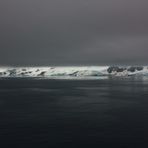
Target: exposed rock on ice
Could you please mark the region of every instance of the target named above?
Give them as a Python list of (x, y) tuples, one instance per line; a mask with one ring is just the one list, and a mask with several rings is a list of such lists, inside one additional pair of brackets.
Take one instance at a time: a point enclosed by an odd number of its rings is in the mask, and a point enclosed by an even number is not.
[(87, 77), (91, 76), (95, 77), (106, 76), (128, 76), (139, 75), (144, 76), (148, 75), (148, 67), (146, 66), (129, 66), (125, 67), (121, 66), (94, 66), (82, 67), (78, 67), (72, 66), (74, 67), (13, 67), (1, 67), (0, 70), (0, 77), (54, 77), (54, 76), (58, 77), (62, 76), (69, 77)]

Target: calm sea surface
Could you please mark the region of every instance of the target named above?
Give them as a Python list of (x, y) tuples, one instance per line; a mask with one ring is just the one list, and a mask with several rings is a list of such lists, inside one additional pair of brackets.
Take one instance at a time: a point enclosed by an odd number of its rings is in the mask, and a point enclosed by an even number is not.
[(148, 147), (148, 80), (141, 78), (114, 78), (98, 80), (52, 80), (46, 79), (11, 78), (7, 79), (0, 79), (0, 148), (9, 147), (13, 147), (26, 148), (30, 147), (35, 148), (41, 147), (42, 148), (52, 148), (57, 147), (59, 148), (68, 146), (70, 148), (85, 147), (116, 148), (114, 147), (123, 148), (134, 148), (138, 147), (139, 148)]

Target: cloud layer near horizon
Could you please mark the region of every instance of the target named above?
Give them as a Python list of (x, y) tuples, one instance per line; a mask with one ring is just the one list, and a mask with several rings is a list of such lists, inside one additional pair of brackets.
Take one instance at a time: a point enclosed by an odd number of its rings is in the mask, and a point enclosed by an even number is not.
[(120, 64), (148, 64), (148, 8), (147, 10), (148, 0), (73, 0), (15, 0), (11, 1), (1, 0), (0, 5), (0, 65), (97, 65)]

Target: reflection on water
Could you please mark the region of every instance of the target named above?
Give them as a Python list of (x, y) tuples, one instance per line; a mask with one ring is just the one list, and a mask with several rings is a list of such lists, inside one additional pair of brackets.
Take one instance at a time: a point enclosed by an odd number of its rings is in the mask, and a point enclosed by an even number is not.
[(116, 146), (121, 147), (140, 147), (147, 146), (148, 136), (148, 126), (147, 128), (148, 120), (148, 79), (135, 77), (123, 78), (119, 77), (117, 78), (111, 78), (100, 80), (64, 80), (56, 80), (42, 79), (38, 80), (34, 79), (0, 79), (0, 86), (0, 135), (1, 143), (9, 147), (13, 145), (16, 145), (22, 148), (31, 147), (59, 147), (66, 146), (67, 143), (72, 145), (69, 147), (90, 146), (94, 145), (102, 147), (112, 147)]

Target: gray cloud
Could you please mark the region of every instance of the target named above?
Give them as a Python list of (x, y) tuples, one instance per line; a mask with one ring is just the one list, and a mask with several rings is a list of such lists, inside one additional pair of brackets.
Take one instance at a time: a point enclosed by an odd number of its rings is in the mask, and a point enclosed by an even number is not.
[(147, 18), (148, 11), (147, 7), (148, 5), (148, 1), (144, 0), (70, 0), (20, 0), (9, 1), (1, 0), (0, 3), (0, 64), (3, 65), (95, 65), (118, 64), (148, 64), (148, 16)]

